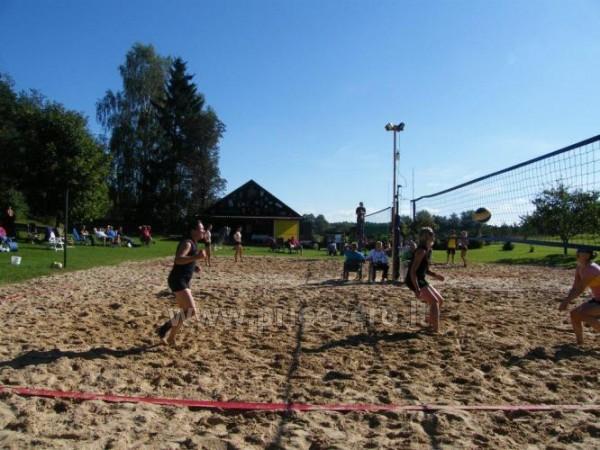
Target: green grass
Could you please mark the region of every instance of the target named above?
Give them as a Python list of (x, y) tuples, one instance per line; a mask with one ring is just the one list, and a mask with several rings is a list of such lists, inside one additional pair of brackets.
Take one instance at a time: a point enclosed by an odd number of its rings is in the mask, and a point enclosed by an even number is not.
[[(67, 251), (68, 261), (66, 271), (87, 269), (98, 266), (108, 266), (127, 261), (135, 261), (174, 256), (177, 245), (176, 241), (164, 239), (155, 239), (156, 244), (148, 246), (130, 248), (124, 247), (82, 246), (69, 247)], [(44, 245), (20, 243), (18, 253), (0, 253), (0, 284), (23, 281), (29, 279), (56, 273), (58, 270), (50, 267), (53, 262), (63, 262), (63, 252), (50, 250)], [(252, 256), (264, 256), (271, 255), (286, 257), (299, 257), (295, 254), (290, 255), (286, 252), (271, 252), (267, 247), (245, 247), (245, 255)], [(302, 253), (304, 258), (326, 258), (326, 251), (306, 250)], [(220, 247), (216, 253), (216, 257), (225, 256), (233, 258), (233, 250), (231, 246)], [(17, 266), (10, 264), (11, 256), (22, 256), (21, 264)]]
[[(142, 260), (163, 257), (174, 253), (176, 244), (174, 241), (158, 240), (156, 245), (131, 248), (124, 247), (80, 246), (71, 247), (67, 249), (68, 262), (67, 271), (86, 269), (97, 266), (104, 266), (116, 264), (130, 260)], [(21, 281), (58, 272), (50, 267), (53, 262), (63, 262), (63, 252), (51, 250), (45, 245), (41, 244), (19, 243), (18, 253), (0, 253), (0, 284)], [(21, 264), (17, 266), (10, 264), (11, 256), (15, 255), (22, 256)]]
[[(523, 264), (547, 266), (571, 268), (575, 266), (575, 249), (569, 249), (568, 254), (565, 256), (562, 249), (557, 247), (543, 246), (534, 246), (534, 252), (530, 254), (530, 245), (526, 244), (514, 244), (514, 249), (510, 251), (506, 251), (502, 250), (502, 244), (493, 244), (479, 249), (469, 250), (467, 257), (468, 261), (481, 263)], [(446, 263), (446, 251), (434, 251), (433, 258), (433, 262)], [(455, 262), (461, 262), (460, 255), (458, 251), (455, 257)]]
[[(148, 246), (129, 248), (123, 247), (117, 248), (97, 246), (78, 246), (68, 248), (68, 262), (67, 271), (80, 270), (100, 266), (108, 266), (127, 261), (136, 261), (173, 256), (178, 242), (165, 239), (156, 239), (156, 244)], [(54, 261), (63, 262), (63, 253), (48, 250), (46, 246), (19, 243), (19, 253), (0, 253), (0, 284), (16, 282), (56, 273), (57, 269), (49, 268)], [(575, 266), (574, 250), (570, 250), (566, 257), (562, 255), (562, 249), (553, 247), (536, 246), (534, 253), (529, 253), (530, 246), (525, 244), (515, 244), (513, 251), (504, 251), (499, 243), (482, 248), (468, 251), (468, 261), (482, 263), (527, 264), (566, 267), (570, 268)], [(300, 255), (283, 252), (272, 252), (268, 247), (245, 247), (245, 256), (273, 256), (298, 258)], [(311, 259), (331, 259), (324, 250), (305, 249), (301, 257)], [(233, 250), (231, 246), (225, 246), (216, 251), (216, 257), (233, 257)], [(447, 260), (445, 251), (434, 251), (433, 258), (434, 262), (443, 263)], [(17, 266), (9, 264), (12, 255), (18, 255), (22, 257), (21, 265)], [(461, 262), (458, 253), (455, 258), (456, 263)], [(342, 257), (338, 255), (335, 259), (342, 261)]]

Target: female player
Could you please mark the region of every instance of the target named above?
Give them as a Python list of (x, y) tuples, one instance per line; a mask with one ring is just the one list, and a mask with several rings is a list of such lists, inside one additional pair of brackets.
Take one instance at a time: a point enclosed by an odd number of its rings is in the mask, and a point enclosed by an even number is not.
[[(168, 284), (170, 289), (174, 292), (177, 304), (182, 309), (171, 319), (158, 328), (157, 332), (162, 342), (166, 344), (175, 345), (175, 338), (185, 319), (197, 315), (196, 306), (190, 288), (190, 283), (194, 272), (198, 272), (201, 270), (196, 265), (196, 261), (205, 258), (205, 252), (202, 250), (198, 250), (197, 242), (203, 239), (205, 231), (202, 223), (195, 219), (189, 226), (187, 231), (188, 237), (183, 239), (178, 246), (173, 267), (168, 278)], [(168, 339), (166, 334), (169, 333)]]
[(242, 228), (241, 226), (236, 229), (236, 231), (233, 236), (234, 244), (234, 249), (235, 253), (234, 258), (235, 262), (238, 262), (238, 256), (241, 263), (242, 259), (243, 252), (242, 241)]
[(414, 292), (416, 297), (429, 305), (429, 312), (428, 323), (434, 333), (439, 332), (440, 310), (443, 303), (443, 298), (439, 292), (425, 280), (426, 275), (429, 275), (440, 281), (444, 281), (444, 277), (434, 272), (429, 269), (429, 254), (433, 246), (434, 240), (434, 231), (429, 227), (424, 227), (420, 229), (419, 239), (419, 243), (416, 249), (413, 253), (408, 272), (405, 281), (406, 286)]
[(211, 266), (212, 246), (212, 224), (208, 224), (206, 229), (205, 232), (204, 240), (205, 244), (206, 260), (205, 259), (206, 266)]
[(587, 248), (579, 248), (577, 251), (577, 264), (574, 283), (568, 295), (561, 303), (559, 307), (559, 311), (564, 311), (570, 302), (574, 300), (582, 294), (588, 287), (591, 288), (592, 296), (590, 300), (571, 310), (570, 315), (571, 322), (576, 336), (577, 344), (583, 344), (583, 330), (582, 321), (591, 326), (596, 331), (600, 332), (600, 323), (598, 319), (600, 318), (600, 266), (592, 261), (596, 257), (596, 253), (592, 250)]

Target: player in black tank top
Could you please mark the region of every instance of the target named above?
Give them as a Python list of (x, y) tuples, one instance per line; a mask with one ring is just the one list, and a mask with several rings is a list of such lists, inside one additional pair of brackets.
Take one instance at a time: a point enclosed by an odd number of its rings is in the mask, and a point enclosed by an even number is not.
[[(169, 287), (174, 293), (184, 289), (189, 289), (190, 282), (196, 269), (196, 264), (194, 260), (187, 264), (174, 264), (168, 278), (168, 283)], [(198, 255), (198, 244), (191, 239), (184, 239), (178, 244), (178, 249), (189, 243), (191, 248), (187, 256), (194, 256)]]
[(434, 233), (432, 229), (428, 227), (423, 227), (420, 232), (419, 239), (419, 245), (413, 254), (408, 272), (405, 281), (407, 286), (414, 292), (416, 297), (429, 305), (429, 310), (428, 323), (434, 333), (439, 332), (440, 309), (443, 303), (443, 298), (437, 290), (427, 282), (426, 275), (429, 275), (441, 281), (444, 281), (444, 277), (432, 271), (429, 266), (429, 255), (433, 246), (434, 238)]
[(415, 292), (415, 287), (412, 280), (411, 271), (418, 250), (420, 249), (426, 252), (425, 256), (421, 259), (416, 271), (417, 285), (421, 288), (429, 285), (425, 277), (429, 270), (429, 250), (426, 245), (419, 245), (414, 251), (410, 261), (409, 268), (406, 275), (405, 279), (405, 283), (407, 287)]
[[(200, 270), (196, 265), (196, 261), (205, 257), (204, 251), (198, 251), (197, 242), (204, 238), (204, 229), (202, 223), (196, 220), (191, 223), (186, 232), (189, 237), (181, 241), (178, 246), (173, 266), (168, 278), (168, 283), (169, 287), (175, 294), (176, 301), (181, 310), (171, 319), (158, 328), (157, 333), (163, 343), (173, 345), (175, 344), (175, 338), (184, 320), (197, 315), (196, 306), (190, 288), (190, 282), (194, 273)], [(167, 332), (169, 335), (167, 340)]]

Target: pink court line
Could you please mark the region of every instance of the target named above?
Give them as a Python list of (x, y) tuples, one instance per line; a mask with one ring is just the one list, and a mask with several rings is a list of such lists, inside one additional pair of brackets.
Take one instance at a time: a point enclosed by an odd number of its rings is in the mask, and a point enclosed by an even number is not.
[(13, 295), (8, 295), (0, 297), (0, 303), (5, 302), (18, 300), (24, 297), (23, 296), (22, 294), (11, 294)]
[(165, 406), (192, 407), (214, 410), (259, 411), (281, 412), (288, 411), (300, 412), (315, 411), (333, 411), (348, 412), (352, 411), (375, 412), (428, 412), (461, 411), (505, 411), (509, 412), (520, 411), (600, 411), (600, 405), (592, 404), (561, 404), (557, 405), (539, 404), (505, 405), (450, 405), (428, 404), (403, 405), (367, 404), (316, 404), (294, 403), (271, 403), (216, 401), (153, 397), (141, 397), (71, 391), (61, 391), (33, 388), (6, 386), (0, 385), (0, 393), (13, 393), (21, 396), (32, 397), (60, 398), (87, 401), (88, 400), (97, 400), (112, 403), (138, 403), (153, 404)]

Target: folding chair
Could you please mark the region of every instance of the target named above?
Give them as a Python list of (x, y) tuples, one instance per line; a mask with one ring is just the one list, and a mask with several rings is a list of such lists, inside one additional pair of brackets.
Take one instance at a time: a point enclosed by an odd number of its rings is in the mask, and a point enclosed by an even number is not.
[(48, 248), (57, 251), (61, 250), (62, 252), (64, 249), (64, 242), (62, 238), (60, 237), (56, 237), (54, 233), (55, 232), (51, 232), (49, 237), (48, 240)]
[(348, 261), (344, 262), (342, 277), (343, 280), (346, 281), (348, 280), (349, 273), (357, 273), (357, 280), (362, 280), (362, 272), (364, 261)]
[(78, 244), (81, 245), (87, 245), (87, 239), (86, 239), (80, 235), (76, 228), (73, 228), (72, 231), (73, 240), (76, 245)]

